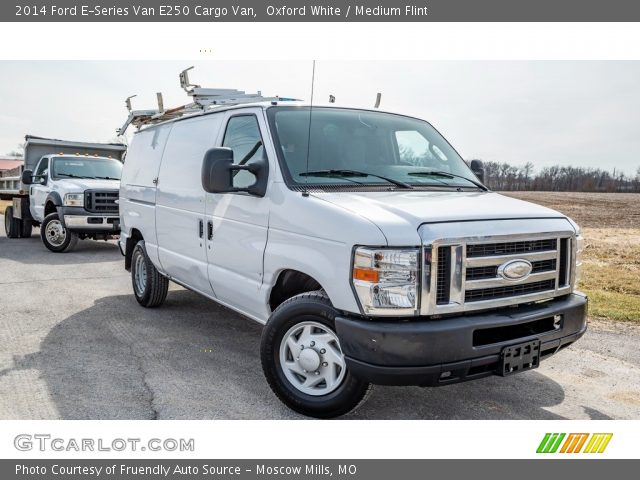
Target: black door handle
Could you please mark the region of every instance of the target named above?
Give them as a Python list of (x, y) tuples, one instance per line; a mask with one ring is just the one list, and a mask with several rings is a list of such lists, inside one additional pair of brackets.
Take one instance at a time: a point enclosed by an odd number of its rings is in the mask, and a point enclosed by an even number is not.
[(213, 236), (213, 225), (212, 221), (208, 221), (207, 226), (207, 236), (208, 240), (212, 240)]
[(203, 221), (201, 218), (199, 221), (199, 237), (202, 238), (203, 238), (204, 232), (204, 228)]

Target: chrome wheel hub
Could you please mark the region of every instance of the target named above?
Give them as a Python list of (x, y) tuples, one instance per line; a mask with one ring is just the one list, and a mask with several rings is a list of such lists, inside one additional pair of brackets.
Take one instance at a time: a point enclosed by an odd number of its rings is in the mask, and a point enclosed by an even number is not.
[(290, 383), (298, 390), (309, 395), (318, 396), (329, 394), (338, 388), (344, 379), (346, 372), (346, 366), (337, 336), (330, 328), (318, 322), (309, 321), (299, 323), (290, 329), (283, 337), (279, 351), (280, 362), (285, 376)]
[(48, 241), (51, 245), (58, 246), (62, 245), (64, 243), (66, 236), (66, 232), (59, 220), (53, 220), (47, 224), (46, 229), (46, 236)]

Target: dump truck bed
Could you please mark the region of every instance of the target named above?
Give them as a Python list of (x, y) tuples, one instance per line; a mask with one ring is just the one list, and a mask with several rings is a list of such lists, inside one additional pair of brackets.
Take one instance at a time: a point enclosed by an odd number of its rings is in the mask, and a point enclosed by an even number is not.
[[(86, 156), (90, 156), (111, 157), (122, 161), (126, 150), (126, 145), (114, 143), (92, 143), (46, 138), (28, 135), (24, 137), (26, 141), (24, 157), (24, 164), (19, 173), (26, 169), (34, 170), (38, 162), (44, 155), (51, 154), (60, 154)], [(19, 176), (0, 178), (0, 198), (7, 198), (13, 195), (22, 195), (27, 194), (28, 190), (22, 183)]]

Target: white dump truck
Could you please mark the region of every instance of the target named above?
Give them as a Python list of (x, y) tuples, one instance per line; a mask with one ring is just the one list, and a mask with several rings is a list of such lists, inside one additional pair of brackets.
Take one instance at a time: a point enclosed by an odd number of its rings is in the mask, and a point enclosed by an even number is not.
[(13, 200), (4, 213), (5, 230), (8, 238), (25, 238), (31, 236), (33, 228), (39, 226), (44, 245), (53, 252), (69, 251), (80, 239), (107, 239), (119, 233), (118, 195), (122, 161), (126, 149), (126, 145), (77, 142), (44, 138), (26, 135), (24, 163), (20, 176), (0, 178), (0, 199)]

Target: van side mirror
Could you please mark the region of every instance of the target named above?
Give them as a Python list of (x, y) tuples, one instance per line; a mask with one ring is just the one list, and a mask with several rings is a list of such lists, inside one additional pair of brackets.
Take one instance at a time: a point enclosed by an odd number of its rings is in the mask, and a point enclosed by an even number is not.
[(470, 168), (472, 171), (480, 181), (482, 183), (484, 183), (485, 179), (484, 178), (484, 169), (483, 162), (480, 160), (472, 160), (470, 164)]
[(33, 174), (32, 170), (27, 169), (22, 172), (21, 180), (24, 185), (29, 185), (33, 184)]
[[(268, 161), (266, 157), (245, 165), (233, 164), (233, 152), (230, 148), (216, 147), (207, 151), (204, 156), (201, 175), (202, 185), (205, 191), (209, 193), (224, 193), (245, 192), (258, 197), (265, 197), (268, 175)], [(234, 177), (237, 172), (245, 169), (256, 177), (255, 183), (246, 187), (234, 187)]]

